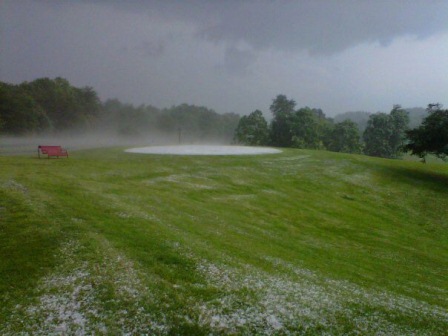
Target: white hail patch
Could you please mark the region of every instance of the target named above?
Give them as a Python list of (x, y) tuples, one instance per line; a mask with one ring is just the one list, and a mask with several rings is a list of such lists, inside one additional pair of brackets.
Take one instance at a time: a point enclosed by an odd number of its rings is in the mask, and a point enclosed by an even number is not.
[(132, 153), (154, 154), (185, 155), (251, 155), (266, 154), (281, 153), (281, 150), (265, 147), (236, 146), (190, 145), (181, 145), (177, 146), (157, 146), (126, 149), (125, 152)]
[[(169, 310), (171, 302), (164, 291), (151, 292), (141, 280), (142, 276), (131, 261), (119, 253), (105, 241), (95, 236), (102, 262), (98, 264), (88, 260), (79, 262), (79, 248), (74, 241), (66, 245), (60, 253), (64, 263), (51, 274), (41, 280), (37, 287), (37, 299), (25, 307), (17, 306), (6, 323), (0, 326), (0, 335), (16, 335), (18, 329), (22, 335), (49, 335), (136, 334), (166, 335), (173, 331), (174, 323), (200, 326), (212, 334), (246, 334), (269, 335), (277, 334), (362, 335), (425, 335), (444, 334), (440, 326), (448, 325), (448, 313), (446, 309), (403, 296), (363, 288), (350, 282), (325, 278), (309, 270), (297, 267), (278, 259), (266, 258), (266, 263), (278, 271), (272, 273), (244, 264), (233, 267), (197, 258), (193, 253), (184, 251), (179, 242), (171, 242), (172, 247), (179, 253), (195, 262), (199, 273), (205, 278), (205, 283), (190, 284), (200, 290), (212, 289), (215, 294), (212, 299), (204, 301), (190, 295), (186, 284), (173, 284), (173, 288), (181, 296), (187, 294), (185, 307)], [(412, 326), (397, 322), (402, 318), (417, 322), (422, 329), (414, 330)], [(157, 313), (148, 312), (147, 304), (156, 307)], [(223, 260), (234, 265), (239, 263), (224, 256)], [(428, 324), (424, 330), (427, 320), (438, 325)]]
[(215, 183), (207, 177), (203, 176), (182, 174), (172, 174), (172, 175), (156, 177), (142, 182), (149, 185), (166, 182), (174, 183), (179, 184), (185, 187), (193, 189), (205, 189), (209, 190), (217, 188)]
[[(0, 327), (0, 335), (16, 335), (15, 329), (19, 324), (22, 334), (43, 335), (68, 335), (113, 334), (118, 333), (123, 334), (149, 333), (154, 334), (166, 334), (168, 329), (163, 317), (157, 318), (145, 311), (143, 305), (144, 301), (155, 301), (154, 297), (143, 284), (131, 261), (120, 255), (103, 241), (102, 245), (108, 250), (103, 256), (104, 261), (101, 265), (85, 262), (80, 264), (76, 261), (75, 252), (77, 248), (74, 242), (67, 244), (62, 250), (63, 260), (68, 261), (53, 273), (42, 279), (37, 287), (37, 300), (26, 307), (17, 306), (6, 324)], [(107, 296), (110, 291), (114, 292), (112, 296)]]
[(196, 308), (199, 310), (199, 323), (220, 332), (229, 333), (248, 333), (269, 335), (281, 332), (283, 334), (299, 334), (319, 330), (319, 334), (345, 334), (348, 325), (353, 334), (398, 335), (432, 335), (433, 331), (429, 325), (427, 332), (413, 330), (412, 327), (395, 323), (394, 318), (402, 316), (411, 317), (414, 321), (435, 320), (448, 324), (448, 312), (442, 308), (423, 303), (408, 297), (398, 296), (390, 293), (364, 289), (352, 283), (322, 278), (310, 271), (294, 267), (281, 261), (270, 259), (266, 260), (282, 270), (283, 275), (274, 275), (249, 267), (243, 267), (243, 270), (214, 264), (206, 261), (198, 261), (198, 269), (208, 280), (209, 286), (213, 286), (224, 294), (211, 301), (198, 304)]

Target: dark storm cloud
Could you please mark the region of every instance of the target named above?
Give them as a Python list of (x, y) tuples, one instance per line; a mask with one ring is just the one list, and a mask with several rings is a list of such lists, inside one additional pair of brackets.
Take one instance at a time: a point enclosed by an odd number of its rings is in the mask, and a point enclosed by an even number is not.
[(224, 68), (230, 73), (239, 75), (243, 75), (250, 71), (249, 68), (256, 58), (255, 53), (250, 50), (242, 50), (233, 46), (226, 48), (224, 56)]
[(161, 40), (157, 40), (159, 41), (144, 41), (137, 47), (136, 48), (137, 50), (142, 52), (145, 57), (157, 58), (163, 56), (163, 55), (165, 51), (165, 41)]
[(262, 5), (252, 4), (241, 5), (229, 15), (225, 16), (216, 25), (203, 29), (203, 34), (211, 39), (235, 41), (242, 39), (257, 48), (275, 48), (287, 50), (305, 49), (314, 53), (334, 53), (364, 42), (379, 42), (383, 44), (388, 44), (396, 37), (404, 35), (414, 35), (420, 37), (425, 37), (440, 31), (448, 29), (448, 2), (388, 1), (306, 1), (299, 4), (292, 2), (267, 2)]
[(323, 108), (327, 115), (358, 109), (387, 111), (395, 102), (407, 106), (425, 106), (428, 102), (437, 101), (447, 104), (448, 1), (411, 0), (367, 1), (330, 0), (326, 1), (204, 0), (153, 1), (133, 0), (0, 0), (0, 81), (16, 83), (41, 77), (65, 77), (75, 86), (89, 85), (95, 88), (102, 99), (115, 98), (134, 104), (150, 104), (160, 107), (183, 103), (204, 105), (222, 112), (248, 113), (253, 110), (267, 108), (276, 94), (283, 93), (304, 105)]
[(362, 43), (378, 42), (383, 45), (387, 45), (396, 38), (407, 35), (423, 38), (448, 30), (448, 1), (423, 1), (419, 0), (407, 1), (403, 0), (389, 1), (332, 0), (324, 1), (315, 0), (309, 1), (144, 1), (102, 1), (97, 2), (124, 10), (145, 12), (151, 15), (158, 15), (171, 19), (191, 21), (197, 26), (199, 36), (217, 42), (237, 43), (243, 41), (255, 49), (304, 50), (319, 54), (331, 54)]

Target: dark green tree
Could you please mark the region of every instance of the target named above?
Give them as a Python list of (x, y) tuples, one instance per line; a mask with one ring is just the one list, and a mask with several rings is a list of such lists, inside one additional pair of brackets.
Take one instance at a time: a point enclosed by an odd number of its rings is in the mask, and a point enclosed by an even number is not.
[(385, 158), (389, 158), (393, 157), (393, 150), (390, 144), (390, 138), (392, 137), (393, 129), (390, 120), (389, 115), (382, 113), (371, 114), (368, 121), (367, 126), (363, 134), (364, 146), (364, 153), (367, 155), (381, 157)]
[(30, 96), (43, 108), (57, 130), (66, 129), (74, 124), (72, 121), (76, 107), (76, 99), (71, 86), (68, 81), (62, 78), (57, 78), (53, 80), (48, 78), (40, 78), (29, 83), (25, 82), (20, 85), (23, 89), (27, 91)]
[(313, 108), (312, 111), (318, 119), (326, 119), (325, 113), (321, 110), (323, 109), (317, 108)]
[(55, 130), (64, 130), (75, 127), (82, 127), (91, 124), (98, 114), (100, 106), (100, 102), (95, 91), (91, 87), (79, 88), (73, 87), (66, 79), (58, 77), (54, 79), (44, 78), (40, 78), (30, 82), (25, 82), (20, 85), (20, 88), (26, 91), (42, 108), (54, 126)]
[(425, 162), (427, 154), (433, 154), (440, 158), (445, 159), (448, 157), (448, 110), (443, 110), (441, 104), (429, 104), (427, 110), (429, 115), (423, 120), (422, 125), (406, 132), (408, 144), (404, 146), (404, 151), (410, 151), (412, 155), (417, 155)]
[(269, 132), (268, 125), (261, 111), (256, 110), (247, 116), (242, 116), (239, 121), (238, 125), (235, 131), (234, 140), (237, 143), (256, 146), (264, 145), (268, 144), (269, 136)]
[(360, 141), (360, 136), (358, 126), (356, 123), (350, 120), (346, 120), (335, 124), (333, 128), (331, 129), (329, 139), (328, 137), (327, 149), (331, 151), (339, 152), (352, 153), (360, 153), (362, 147)]
[(272, 145), (282, 147), (292, 147), (292, 138), (291, 125), (296, 104), (295, 100), (290, 100), (284, 95), (278, 95), (273, 101), (270, 107), (270, 111), (272, 112), (273, 116), (270, 126), (270, 138)]
[(368, 155), (386, 158), (397, 158), (401, 156), (403, 149), (403, 140), (409, 121), (407, 113), (398, 105), (395, 104), (390, 114), (380, 113), (370, 115), (366, 128), (363, 134), (364, 146), (364, 153)]
[(86, 87), (80, 88), (73, 88), (75, 94), (76, 102), (76, 106), (77, 122), (83, 126), (91, 126), (98, 117), (101, 107), (101, 103), (99, 98), (95, 90), (91, 87)]
[(310, 107), (306, 107), (300, 109), (293, 114), (291, 122), (292, 143), (292, 147), (300, 148), (317, 149), (322, 148), (321, 133), (321, 129), (320, 116), (313, 111)]
[(400, 105), (394, 105), (389, 117), (392, 129), (392, 133), (389, 140), (393, 153), (394, 157), (399, 157), (402, 155), (404, 142), (406, 138), (406, 130), (408, 129), (409, 121), (409, 113), (403, 109), (402, 109)]
[(312, 109), (307, 106), (296, 111), (293, 115), (291, 121), (292, 146), (297, 148), (320, 149), (325, 148), (324, 143), (327, 134), (332, 125), (332, 121), (326, 118), (325, 115), (321, 109)]
[(4, 83), (0, 83), (0, 119), (2, 123), (0, 130), (2, 133), (15, 134), (20, 134), (41, 132), (41, 131), (50, 127), (51, 123), (45, 112), (26, 91), (17, 86)]

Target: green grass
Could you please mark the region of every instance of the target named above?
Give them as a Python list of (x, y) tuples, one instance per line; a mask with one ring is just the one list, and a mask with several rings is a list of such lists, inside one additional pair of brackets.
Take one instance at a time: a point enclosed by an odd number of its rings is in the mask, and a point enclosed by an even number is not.
[(363, 335), (392, 334), (444, 335), (448, 327), (448, 164), (436, 162), (425, 164), (410, 161), (388, 160), (320, 151), (286, 150), (281, 154), (254, 156), (163, 156), (124, 153), (122, 148), (72, 152), (69, 159), (39, 159), (29, 156), (0, 156), (0, 275), (0, 334), (96, 333), (101, 334), (127, 333), (170, 334), (302, 334)]

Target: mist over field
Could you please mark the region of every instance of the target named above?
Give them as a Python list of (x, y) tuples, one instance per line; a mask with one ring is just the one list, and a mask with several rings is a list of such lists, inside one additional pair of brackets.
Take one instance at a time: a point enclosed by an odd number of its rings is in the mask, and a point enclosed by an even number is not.
[(6, 152), (16, 141), (17, 150), (33, 145), (62, 145), (70, 149), (90, 148), (103, 146), (144, 145), (199, 143), (231, 143), (240, 117), (233, 113), (220, 114), (206, 107), (184, 104), (163, 109), (148, 105), (135, 106), (113, 99), (102, 102), (92, 87), (75, 87), (67, 80), (59, 77), (54, 79), (42, 78), (16, 85), (0, 82), (0, 99), (3, 103), (0, 107), (0, 151)]
[(74, 150), (114, 147), (131, 147), (177, 145), (229, 145), (230, 143), (221, 139), (193, 140), (185, 135), (179, 143), (178, 134), (166, 134), (153, 132), (145, 136), (126, 136), (97, 131), (93, 132), (85, 132), (69, 132), (66, 134), (50, 135), (46, 136), (42, 135), (32, 136), (4, 136), (0, 137), (0, 155), (37, 155), (37, 147), (40, 145), (58, 145), (69, 151)]
[(88, 133), (84, 133), (50, 136), (13, 136), (0, 138), (0, 155), (3, 154), (14, 155), (12, 154), (22, 155), (37, 154), (37, 147), (40, 145), (59, 145), (68, 150), (75, 150), (117, 146), (152, 145), (170, 143), (167, 136), (165, 140), (162, 136), (156, 138), (155, 136), (134, 138), (117, 136), (112, 134)]

